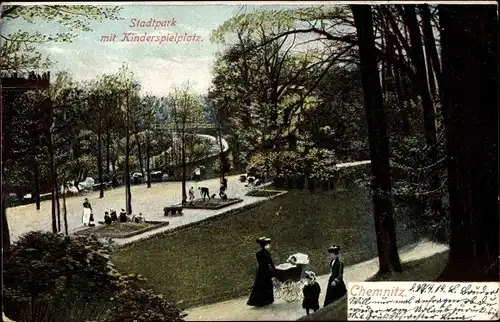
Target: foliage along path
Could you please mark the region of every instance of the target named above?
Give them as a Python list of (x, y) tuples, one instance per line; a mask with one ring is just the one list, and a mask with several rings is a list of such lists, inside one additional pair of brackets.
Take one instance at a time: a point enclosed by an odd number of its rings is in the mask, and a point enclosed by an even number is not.
[[(246, 305), (247, 297), (242, 297), (236, 299), (194, 308), (187, 310), (188, 315), (184, 318), (188, 321), (224, 321), (257, 320), (296, 320), (305, 315), (305, 311), (302, 307), (302, 300), (298, 299), (296, 301), (288, 303), (282, 299), (278, 299), (271, 305), (260, 308), (251, 307)], [(400, 256), (402, 261), (406, 262), (425, 258), (446, 251), (448, 246), (427, 241), (423, 241), (418, 244), (411, 247), (402, 248)], [(344, 275), (346, 282), (353, 281), (364, 281), (373, 276), (378, 271), (378, 258), (373, 259), (351, 266), (345, 268)], [(322, 307), (326, 291), (326, 286), (329, 275), (323, 275), (316, 278), (322, 289), (320, 297), (320, 304)]]

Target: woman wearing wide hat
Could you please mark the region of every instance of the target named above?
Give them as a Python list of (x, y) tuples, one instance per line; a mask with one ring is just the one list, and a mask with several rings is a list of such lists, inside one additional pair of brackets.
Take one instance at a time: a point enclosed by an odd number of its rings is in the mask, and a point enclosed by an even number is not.
[(343, 297), (347, 292), (347, 290), (343, 279), (344, 263), (340, 259), (340, 247), (333, 244), (327, 251), (332, 254), (332, 258), (330, 262), (331, 274), (329, 278), (327, 288), (324, 306), (326, 306)]
[(257, 241), (261, 249), (256, 254), (258, 265), (258, 271), (247, 305), (260, 307), (263, 306), (268, 305), (274, 302), (273, 286), (272, 279), (274, 275), (275, 267), (269, 251), (271, 240), (270, 238), (260, 237)]

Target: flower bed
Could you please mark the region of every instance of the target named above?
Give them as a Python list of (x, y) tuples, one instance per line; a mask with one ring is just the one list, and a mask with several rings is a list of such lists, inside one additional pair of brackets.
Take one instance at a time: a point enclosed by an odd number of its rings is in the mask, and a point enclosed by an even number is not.
[(223, 208), (243, 201), (242, 199), (236, 198), (229, 198), (226, 200), (218, 199), (220, 198), (212, 199), (208, 200), (208, 199), (204, 200), (200, 198), (201, 199), (195, 199), (192, 204), (188, 203), (188, 204), (182, 206), (183, 208), (188, 209), (206, 209), (215, 210)]
[(259, 197), (270, 197), (278, 195), (283, 193), (284, 192), (279, 190), (259, 189), (255, 189), (246, 193), (246, 196)]
[(75, 235), (90, 235), (94, 234), (100, 237), (123, 238), (131, 237), (161, 227), (165, 226), (169, 224), (169, 222), (161, 221), (145, 221), (147, 222), (139, 223), (129, 222), (121, 223), (119, 222), (108, 225), (104, 224), (93, 227), (89, 227), (79, 231), (75, 232)]

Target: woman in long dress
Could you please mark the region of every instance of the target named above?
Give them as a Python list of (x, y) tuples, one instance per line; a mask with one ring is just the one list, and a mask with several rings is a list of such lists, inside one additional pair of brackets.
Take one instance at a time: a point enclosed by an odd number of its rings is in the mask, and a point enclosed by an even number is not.
[(82, 217), (82, 221), (84, 225), (88, 225), (90, 223), (90, 219), (92, 212), (92, 207), (89, 201), (88, 202), (88, 198), (85, 198), (83, 205)]
[(330, 262), (331, 274), (329, 278), (327, 288), (324, 306), (328, 305), (343, 297), (347, 292), (346, 286), (343, 280), (343, 276), (344, 264), (340, 259), (340, 247), (333, 244), (327, 251), (332, 254), (332, 258)]
[(246, 305), (259, 307), (268, 305), (274, 303), (273, 285), (272, 280), (275, 271), (275, 267), (270, 252), (269, 252), (271, 240), (270, 238), (260, 237), (257, 241), (261, 248), (256, 254), (258, 265), (258, 272), (249, 298)]

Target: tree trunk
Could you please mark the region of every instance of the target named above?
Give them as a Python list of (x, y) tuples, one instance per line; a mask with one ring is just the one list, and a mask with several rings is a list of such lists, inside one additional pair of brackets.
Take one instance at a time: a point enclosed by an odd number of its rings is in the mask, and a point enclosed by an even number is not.
[(57, 220), (57, 224), (58, 232), (62, 231), (61, 230), (61, 218), (60, 199), (60, 188), (58, 184), (56, 182), (56, 202)]
[(224, 162), (224, 151), (222, 141), (222, 126), (220, 118), (218, 121), (218, 130), (220, 154), (220, 175), (221, 183), (225, 176), (224, 169), (225, 171)]
[[(424, 129), (426, 141), (429, 151), (428, 157), (433, 165), (438, 162), (436, 121), (434, 106), (429, 90), (426, 67), (420, 30), (415, 9), (415, 5), (404, 5), (404, 20), (409, 30), (412, 54), (411, 54), (413, 63), (416, 67), (416, 87), (422, 99), (422, 104), (424, 120)], [(432, 210), (435, 215), (444, 216), (444, 210), (442, 205), (440, 189), (441, 183), (439, 173), (436, 169), (432, 169), (430, 173), (431, 179), (430, 189), (437, 192), (431, 196)]]
[(106, 129), (106, 174), (109, 181), (111, 177), (110, 172), (110, 158), (111, 160), (110, 153), (111, 138), (110, 136), (109, 123)]
[(389, 145), (387, 133), (386, 117), (383, 104), (375, 50), (371, 5), (351, 5), (356, 27), (359, 44), (359, 51), (361, 64), (362, 80), (364, 91), (364, 102), (368, 132), (372, 174), (374, 178), (372, 182), (375, 227), (377, 240), (379, 263), (379, 273), (383, 274), (391, 270), (402, 271), (396, 241), (396, 234), (393, 216), (393, 208), (391, 198), (391, 185), (389, 159)]
[(434, 74), (436, 75), (437, 83), (437, 87), (441, 89), (441, 66), (434, 35), (431, 23), (431, 15), (430, 10), (428, 4), (418, 5), (421, 14), (422, 24), (423, 25), (422, 30), (423, 31), (426, 54), (430, 56), (430, 58)]
[(163, 152), (163, 156), (165, 160), (165, 168), (169, 168), (168, 167), (170, 163), (168, 159), (169, 153), (166, 151), (168, 151), (168, 147), (167, 149), (166, 147), (165, 152)]
[(104, 197), (104, 189), (102, 161), (102, 150), (101, 137), (102, 135), (101, 130), (100, 117), (98, 114), (98, 120), (97, 141), (97, 147), (98, 151), (97, 155), (98, 169), (98, 175), (99, 179), (100, 187), (99, 186), (100, 193), (99, 197), (102, 198)]
[(34, 156), (33, 160), (33, 164), (34, 184), (34, 189), (33, 193), (34, 195), (32, 196), (35, 202), (37, 211), (38, 210), (40, 210), (40, 201), (41, 203), (40, 196), (40, 187), (39, 168), (38, 163), (35, 156)]
[[(7, 216), (7, 209), (6, 200), (7, 192), (7, 188), (4, 184), (3, 186), (2, 193), (2, 200), (1, 204), (2, 210), (2, 251), (7, 251), (10, 249), (11, 243), (9, 228)], [(3, 176), (2, 181), (5, 177)]]
[(147, 177), (147, 188), (151, 188), (151, 180), (150, 161), (151, 146), (149, 130), (148, 130), (146, 138), (147, 142), (146, 151), (146, 159)]
[(56, 206), (57, 204), (56, 197), (57, 177), (54, 158), (54, 148), (53, 144), (52, 125), (48, 132), (49, 140), (48, 149), (49, 155), (50, 169), (51, 189), (52, 211), (52, 232), (57, 234), (57, 215)]
[(140, 170), (143, 178), (145, 177), (143, 162), (142, 152), (141, 143), (138, 134), (138, 128), (137, 123), (134, 124), (135, 134), (135, 138), (138, 150), (138, 154)]
[(181, 153), (182, 161), (181, 159), (182, 165), (182, 200), (187, 200), (186, 186), (187, 168), (186, 156), (185, 147), (185, 141), (186, 139), (185, 134), (185, 130), (183, 129), (181, 141)]
[(130, 159), (130, 110), (129, 93), (127, 90), (126, 95), (127, 95), (126, 100), (127, 105), (126, 108), (126, 138), (125, 173), (126, 195), (126, 211), (128, 215), (132, 214), (131, 192), (130, 171), (129, 163)]
[(67, 189), (65, 184), (63, 187), (63, 196), (62, 194), (63, 200), (63, 215), (64, 225), (65, 235), (67, 236), (69, 235), (68, 230), (67, 211), (66, 197), (66, 193)]
[(447, 160), (451, 229), (449, 258), (440, 280), (465, 281), (498, 281), (499, 228), (498, 201), (498, 49), (497, 35), (498, 31), (497, 7), (493, 5), (473, 6), (439, 5), (439, 14), (441, 26), (442, 66), (442, 85), (441, 90), (447, 142), (446, 149), (448, 156)]
[[(426, 63), (427, 75), (429, 85), (429, 89), (433, 99), (437, 97), (437, 91), (434, 73), (432, 65), (432, 60), (427, 48), (425, 50), (425, 59)], [(426, 43), (427, 43), (424, 38), (424, 46), (427, 47)]]
[(308, 177), (307, 183), (309, 191), (312, 193), (315, 191), (316, 185), (316, 180), (314, 178), (310, 177)]
[(111, 161), (111, 164), (113, 175), (114, 176), (116, 177), (116, 160), (114, 157)]

